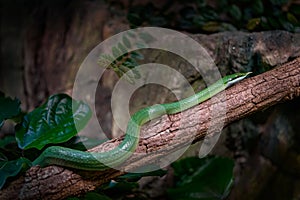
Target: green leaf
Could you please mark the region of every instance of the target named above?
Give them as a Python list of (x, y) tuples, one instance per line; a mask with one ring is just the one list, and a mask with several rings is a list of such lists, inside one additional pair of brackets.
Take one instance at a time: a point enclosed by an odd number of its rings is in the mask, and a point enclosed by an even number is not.
[[(121, 67), (120, 65), (120, 68), (124, 67), (130, 69), (132, 69), (128, 75), (129, 76), (133, 78), (134, 76), (134, 79), (139, 79), (141, 76), (138, 70), (137, 71), (135, 67), (139, 64), (134, 60), (136, 59), (128, 58), (126, 62), (125, 61)], [(127, 69), (126, 73), (128, 71)]]
[(136, 31), (132, 30), (127, 30), (126, 32), (129, 37), (134, 38), (136, 37)]
[(209, 8), (204, 11), (206, 12), (201, 13), (204, 17), (206, 20), (211, 21), (217, 21), (215, 20), (219, 21), (219, 14), (218, 14), (214, 11), (216, 10), (210, 9)]
[(129, 40), (126, 36), (127, 35), (123, 35), (122, 40), (124, 45), (128, 48), (132, 47), (131, 46), (131, 44)]
[(241, 19), (242, 15), (241, 11), (237, 5), (234, 4), (230, 7), (229, 11), (230, 15), (236, 20), (239, 21)]
[(135, 83), (135, 79), (134, 76), (135, 78), (134, 70), (135, 72), (134, 68), (132, 71), (131, 69), (124, 65), (120, 65), (119, 68), (121, 76), (119, 77), (124, 76), (122, 77), (131, 84), (134, 84)]
[(134, 45), (136, 45), (136, 47), (140, 49), (147, 48), (147, 44), (146, 44), (142, 42), (138, 42)]
[(120, 57), (122, 54), (122, 53), (117, 47), (113, 46), (112, 49), (113, 56), (116, 58)]
[(119, 41), (118, 46), (119, 50), (120, 50), (122, 55), (126, 53), (127, 51), (126, 47), (121, 43)]
[(134, 52), (130, 52), (130, 57), (134, 59), (143, 60), (144, 58), (143, 54), (133, 51)]
[(254, 3), (253, 1), (252, 8), (254, 12), (254, 13), (258, 14), (262, 14), (264, 10), (264, 6), (261, 0), (256, 0)]
[(31, 166), (31, 162), (27, 159), (22, 157), (16, 160), (10, 161), (5, 162), (0, 169), (0, 189), (2, 188), (5, 183), (7, 178), (9, 177), (13, 177), (17, 175), (18, 175), (21, 170), (25, 170), (29, 168)]
[(12, 118), (20, 114), (21, 113), (20, 104), (21, 104), (19, 100), (15, 98), (14, 100), (9, 97), (5, 97), (4, 93), (0, 92), (0, 129), (4, 123), (4, 120)]
[(113, 62), (115, 60), (111, 55), (103, 54), (101, 56), (100, 54), (100, 59), (98, 60), (106, 60), (110, 62)]
[(5, 148), (6, 145), (16, 142), (15, 137), (13, 136), (7, 136), (1, 139), (0, 140), (0, 148), (3, 148), (1, 149)]
[(174, 171), (175, 177), (177, 177), (177, 186), (168, 190), (168, 194), (171, 198), (176, 200), (179, 199), (189, 200), (204, 199), (223, 199), (229, 194), (233, 181), (233, 169), (234, 163), (231, 159), (216, 157), (210, 157), (201, 159), (197, 158), (188, 158), (184, 159), (172, 164)]
[(155, 38), (153, 36), (146, 32), (141, 32), (140, 34), (139, 32), (139, 36), (145, 43), (149, 43), (155, 41)]
[(7, 161), (8, 163), (8, 158), (2, 153), (0, 151), (0, 169)]
[(123, 63), (123, 64), (129, 68), (131, 69), (137, 66), (138, 66), (138, 64), (135, 59), (129, 58)]
[(204, 30), (209, 32), (213, 32), (230, 31), (235, 31), (236, 29), (233, 25), (226, 23), (210, 22), (207, 23), (202, 26), (203, 31)]
[(263, 16), (260, 18), (260, 25), (262, 29), (266, 30), (270, 30), (271, 28), (269, 23), (268, 22), (267, 18)]
[(196, 25), (201, 27), (202, 26), (205, 24), (205, 20), (203, 16), (201, 15), (196, 15), (193, 19), (193, 23)]
[(297, 24), (298, 22), (297, 18), (291, 13), (287, 13), (287, 17), (288, 21), (292, 23), (293, 24)]
[(258, 25), (259, 27), (259, 25), (261, 21), (261, 19), (259, 18), (252, 18), (254, 19), (250, 19), (247, 24), (246, 27), (248, 30), (254, 30)]
[(68, 140), (78, 133), (86, 125), (89, 120), (91, 116), (91, 111), (89, 107), (84, 102), (72, 100), (72, 98), (65, 94), (58, 94), (52, 96), (41, 106), (35, 109), (31, 112), (24, 116), (23, 122), (16, 127), (16, 139), (18, 143), (19, 148), (23, 149), (36, 148), (40, 150), (47, 144), (56, 143), (60, 143), (64, 142)]
[(125, 61), (123, 64), (118, 66), (118, 68), (120, 71), (121, 73), (122, 71), (122, 75), (123, 75), (129, 71), (130, 69), (130, 67), (126, 65), (125, 66)]
[(281, 16), (278, 17), (280, 23), (285, 30), (289, 31), (293, 31), (294, 29), (294, 28), (293, 24), (288, 21), (287, 21), (285, 17), (281, 15)]
[(212, 21), (205, 23), (202, 27), (203, 30), (209, 32), (215, 32), (219, 31), (222, 27), (221, 23), (216, 22)]

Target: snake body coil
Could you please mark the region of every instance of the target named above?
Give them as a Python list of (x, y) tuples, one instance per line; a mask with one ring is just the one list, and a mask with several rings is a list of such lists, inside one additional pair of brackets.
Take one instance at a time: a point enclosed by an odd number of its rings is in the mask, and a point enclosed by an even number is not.
[(63, 147), (55, 146), (48, 147), (37, 159), (33, 161), (33, 165), (39, 165), (42, 167), (52, 164), (72, 168), (86, 170), (95, 170), (99, 171), (120, 165), (122, 163), (131, 156), (137, 147), (139, 141), (140, 127), (145, 123), (151, 120), (166, 114), (174, 114), (185, 110), (205, 101), (235, 83), (247, 77), (251, 72), (246, 73), (238, 73), (226, 76), (210, 86), (194, 95), (174, 103), (158, 104), (144, 108), (136, 112), (131, 118), (128, 123), (125, 138), (120, 144), (120, 145), (109, 151), (105, 152), (86, 152)]

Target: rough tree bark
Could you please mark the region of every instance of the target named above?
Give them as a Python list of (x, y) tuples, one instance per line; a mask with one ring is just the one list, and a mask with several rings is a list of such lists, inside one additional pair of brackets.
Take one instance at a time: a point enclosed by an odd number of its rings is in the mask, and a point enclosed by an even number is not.
[[(211, 99), (203, 103), (181, 113), (162, 117), (159, 119), (159, 123), (149, 123), (143, 126), (141, 133), (142, 137), (136, 152), (122, 167), (123, 170), (132, 170), (140, 166), (156, 163), (162, 159), (167, 155), (178, 150), (192, 141), (189, 135), (195, 133), (193, 140), (195, 142), (203, 139), (206, 134), (212, 120), (209, 115), (213, 107), (219, 105), (223, 100), (213, 100)], [(247, 79), (223, 92), (226, 96), (226, 101), (227, 105), (226, 116), (219, 116), (213, 120), (216, 124), (221, 120), (225, 120), (225, 126), (232, 122), (250, 115), (255, 112), (265, 109), (273, 105), (284, 101), (293, 99), (300, 96), (300, 57), (294, 60), (267, 72)], [(0, 199), (60, 199), (65, 198), (71, 195), (77, 195), (94, 189), (104, 183), (124, 173), (125, 172), (114, 170), (108, 170), (101, 172), (93, 172), (87, 173), (55, 166), (50, 166), (45, 168), (33, 167), (27, 171), (25, 175), (12, 182), (3, 189), (0, 193)], [(122, 139), (122, 137), (107, 142), (91, 150), (92, 151), (106, 151), (119, 144)]]

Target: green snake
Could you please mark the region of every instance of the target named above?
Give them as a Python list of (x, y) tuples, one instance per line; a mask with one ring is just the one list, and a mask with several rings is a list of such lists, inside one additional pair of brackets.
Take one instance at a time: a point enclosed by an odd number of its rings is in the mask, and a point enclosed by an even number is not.
[(128, 123), (125, 138), (119, 145), (113, 149), (106, 152), (86, 152), (63, 147), (55, 146), (48, 147), (37, 159), (33, 161), (33, 165), (38, 165), (42, 167), (50, 165), (56, 165), (84, 170), (94, 170), (99, 171), (120, 165), (130, 157), (138, 146), (139, 140), (140, 129), (142, 125), (151, 120), (159, 117), (165, 114), (173, 114), (181, 112), (209, 99), (218, 93), (224, 90), (228, 87), (246, 78), (251, 72), (245, 73), (237, 73), (226, 76), (216, 82), (205, 89), (191, 96), (179, 101), (171, 103), (153, 105), (139, 110), (131, 117)]

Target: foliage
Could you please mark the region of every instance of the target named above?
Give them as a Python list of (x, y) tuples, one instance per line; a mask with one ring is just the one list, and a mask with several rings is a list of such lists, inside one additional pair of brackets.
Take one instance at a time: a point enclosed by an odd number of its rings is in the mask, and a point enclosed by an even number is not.
[(172, 164), (173, 169), (174, 167), (176, 182), (175, 187), (168, 190), (168, 195), (173, 199), (179, 200), (182, 199), (189, 200), (198, 199), (209, 200), (225, 199), (229, 193), (233, 182), (233, 169), (234, 163), (231, 159), (216, 157), (208, 157), (200, 159), (195, 157), (191, 157), (179, 161)]
[[(42, 151), (33, 151), (29, 148), (36, 148), (40, 150), (47, 145), (48, 146), (56, 143), (60, 143), (62, 144), (72, 138), (75, 145), (77, 140), (73, 138), (87, 123), (91, 115), (91, 110), (87, 105), (80, 101), (71, 100), (73, 99), (65, 94), (59, 94), (51, 96), (44, 104), (25, 115), (21, 112), (20, 103), (18, 99), (5, 98), (2, 92), (0, 98), (0, 109), (2, 124), (8, 119), (21, 119), (16, 121), (15, 131), (16, 129), (15, 137), (8, 135), (0, 139), (0, 188), (3, 187), (7, 178), (16, 176), (27, 169), (32, 165), (30, 160), (36, 158)], [(27, 158), (23, 157), (28, 154)]]
[(8, 161), (4, 155), (1, 157), (0, 164), (0, 189), (2, 188), (5, 183), (6, 179), (10, 177), (13, 177), (20, 173), (20, 171), (28, 169), (31, 165), (31, 163), (28, 159), (21, 157), (17, 159), (12, 161)]
[[(177, 0), (172, 2), (172, 5), (178, 5), (176, 6), (169, 6), (169, 1), (163, 6), (158, 7), (151, 2), (146, 5), (135, 5), (131, 6), (127, 15), (127, 18), (130, 23), (132, 28), (142, 26), (156, 26), (183, 30), (191, 32), (204, 33), (211, 33), (223, 31), (242, 30), (254, 31), (275, 30), (279, 29), (294, 32), (300, 32), (300, 5), (294, 4), (287, 0), (243, 0), (239, 1), (233, 0), (212, 1), (199, 0), (193, 1), (183, 1)], [(179, 10), (174, 11), (174, 7), (179, 7)]]
[(21, 104), (19, 100), (15, 98), (14, 100), (8, 97), (5, 97), (4, 93), (0, 92), (0, 128), (3, 126), (5, 120), (8, 119), (15, 117), (20, 114), (21, 110), (20, 108), (20, 104)]
[[(191, 157), (176, 161), (171, 165), (174, 170), (174, 174), (175, 178), (174, 187), (166, 188), (169, 199), (184, 199), (186, 200), (191, 199), (216, 200), (225, 199), (228, 195), (232, 186), (233, 180), (233, 167), (234, 163), (232, 159), (211, 156), (209, 157), (200, 159), (196, 157)], [(86, 200), (98, 198), (99, 199), (121, 199), (119, 200), (127, 199), (129, 195), (131, 200), (146, 199), (150, 199), (147, 195), (138, 190), (139, 186), (137, 182), (141, 178), (147, 176), (162, 176), (166, 174), (166, 171), (158, 170), (157, 171), (137, 174), (127, 174), (120, 177), (116, 180), (103, 185), (95, 191), (88, 193), (81, 197), (71, 197), (67, 200)]]
[(143, 60), (144, 58), (143, 54), (137, 51), (130, 51), (129, 48), (146, 48), (147, 46), (146, 44), (153, 39), (149, 34), (139, 34), (134, 31), (127, 31), (122, 37), (122, 41), (119, 41), (117, 45), (112, 47), (111, 54), (101, 54), (98, 63), (101, 67), (109, 66), (108, 67), (114, 70), (119, 77), (123, 76), (128, 82), (134, 84), (135, 80), (140, 78), (140, 74), (135, 67), (138, 66), (138, 60)]
[(138, 192), (139, 185), (137, 181), (141, 179), (142, 177), (151, 176), (159, 176), (161, 177), (167, 173), (167, 171), (160, 169), (155, 171), (143, 173), (130, 173), (123, 175), (119, 177), (115, 180), (113, 180), (101, 186), (97, 191), (91, 192), (90, 192), (79, 198), (75, 197), (71, 197), (66, 200), (79, 200), (100, 199), (129, 199), (126, 197), (131, 196), (130, 200), (131, 199), (135, 199), (137, 200), (148, 199), (147, 195), (140, 192)]
[(16, 138), (20, 149), (36, 148), (40, 150), (47, 144), (56, 143), (61, 143), (67, 141), (74, 136), (82, 129), (91, 117), (91, 111), (89, 107), (82, 102), (74, 101), (69, 96), (65, 94), (59, 94), (51, 96), (42, 106), (35, 109), (31, 112), (24, 116), (22, 123), (16, 126)]
[[(166, 188), (168, 197), (168, 199), (178, 199), (191, 200), (195, 199), (204, 200), (216, 200), (225, 199), (229, 193), (233, 182), (233, 169), (234, 161), (227, 158), (224, 158), (211, 156), (206, 158), (199, 159), (198, 157), (191, 157), (179, 160), (175, 162), (171, 165), (174, 171), (174, 179), (175, 177), (174, 187)], [(75, 197), (68, 198), (68, 200), (88, 200), (92, 198), (107, 199), (118, 199), (120, 200), (127, 199), (129, 195), (131, 199), (135, 200), (148, 199), (152, 199), (142, 192), (137, 191), (139, 186), (137, 182), (141, 178), (147, 176), (162, 176), (166, 174), (166, 171), (162, 170), (158, 170), (153, 172), (134, 174), (127, 174), (120, 177), (116, 180), (103, 185), (99, 190), (87, 194), (79, 198)]]

